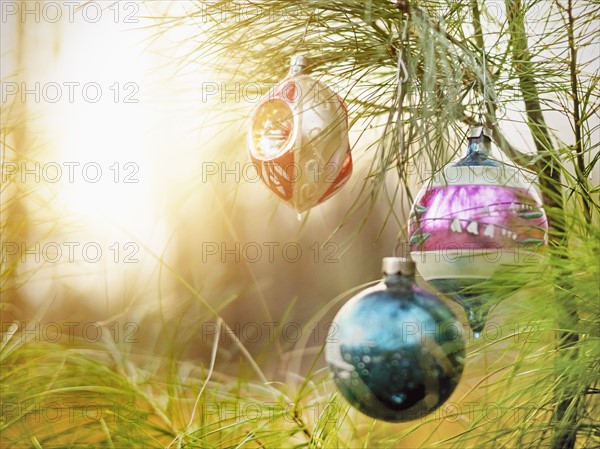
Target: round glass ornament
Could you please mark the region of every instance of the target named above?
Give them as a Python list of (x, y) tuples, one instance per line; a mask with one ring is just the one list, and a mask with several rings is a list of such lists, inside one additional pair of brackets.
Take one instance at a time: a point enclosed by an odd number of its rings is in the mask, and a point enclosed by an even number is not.
[(440, 292), (449, 295), (464, 306), (470, 325), (477, 337), (483, 330), (489, 307), (484, 297), (477, 293), (477, 285), (492, 276), (499, 266), (536, 261), (540, 254), (539, 249), (547, 244), (548, 226), (540, 195), (530, 180), (526, 178), (522, 170), (489, 158), (491, 142), (489, 131), (481, 126), (470, 129), (467, 155), (458, 161), (449, 164), (434, 176), (429, 184), (423, 187), (416, 196), (409, 220), (409, 240), (411, 255), (421, 276)]
[(413, 262), (398, 257), (390, 257), (383, 260), (384, 277), (380, 283), (363, 291), (348, 301), (337, 314), (330, 329), (326, 346), (326, 359), (336, 385), (343, 396), (357, 409), (370, 417), (390, 422), (403, 422), (417, 419), (433, 411), (449, 398), (459, 381), (463, 370), (465, 351), (462, 327), (450, 309), (441, 300), (419, 288), (415, 283), (415, 266)]

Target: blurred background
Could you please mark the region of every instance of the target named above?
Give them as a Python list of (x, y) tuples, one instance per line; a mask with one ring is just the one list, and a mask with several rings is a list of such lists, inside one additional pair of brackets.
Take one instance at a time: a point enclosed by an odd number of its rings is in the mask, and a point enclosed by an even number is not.
[[(3, 243), (3, 261), (14, 266), (13, 278), (21, 282), (5, 292), (3, 322), (35, 320), (44, 322), (70, 321), (118, 326), (136, 322), (135, 353), (177, 350), (182, 358), (200, 357), (211, 348), (216, 317), (203, 302), (213, 307), (256, 355), (275, 348), (280, 357), (264, 357), (264, 369), (287, 371), (288, 358), (284, 357), (300, 339), (297, 326), (313, 325), (309, 351), (303, 353), (310, 361), (319, 349), (337, 307), (324, 308), (345, 291), (379, 277), (381, 257), (391, 254), (404, 217), (390, 215), (390, 201), (400, 206), (401, 199), (385, 201), (371, 212), (364, 206), (352, 218), (345, 215), (367, 176), (368, 160), (359, 146), (354, 148), (355, 171), (349, 183), (333, 198), (300, 217), (268, 191), (250, 166), (245, 140), (249, 114), (260, 96), (248, 93), (244, 86), (227, 84), (227, 76), (208, 69), (210, 61), (193, 59), (193, 50), (203, 39), (198, 23), (168, 27), (168, 16), (185, 14), (189, 2), (108, 2), (67, 5), (44, 2), (2, 2), (2, 88), (4, 213), (12, 233)], [(224, 338), (220, 360), (237, 359), (231, 338)], [(362, 149), (375, 138), (359, 129), (350, 136), (352, 145), (362, 133)]]

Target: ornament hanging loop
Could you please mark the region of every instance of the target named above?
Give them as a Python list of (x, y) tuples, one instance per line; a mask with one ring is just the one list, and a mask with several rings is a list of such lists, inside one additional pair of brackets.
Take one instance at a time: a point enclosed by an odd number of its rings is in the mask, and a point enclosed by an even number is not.
[(399, 84), (403, 84), (407, 82), (409, 77), (408, 72), (408, 71), (404, 62), (402, 52), (401, 50), (398, 54), (398, 68), (397, 77)]
[(399, 85), (406, 83), (408, 81), (409, 75), (404, 58), (404, 48), (408, 41), (408, 25), (409, 21), (408, 6), (405, 7), (407, 9), (401, 8), (400, 4), (405, 2), (397, 2), (397, 5), (401, 12), (405, 14), (403, 27), (400, 36), (400, 47), (398, 51), (398, 60), (397, 67), (398, 65), (397, 77)]
[(479, 123), (484, 124), (484, 116), (486, 113), (488, 97), (487, 99), (488, 88), (487, 83), (488, 83), (487, 76), (487, 71), (486, 54), (485, 47), (482, 47), (482, 97), (480, 105), (479, 116)]

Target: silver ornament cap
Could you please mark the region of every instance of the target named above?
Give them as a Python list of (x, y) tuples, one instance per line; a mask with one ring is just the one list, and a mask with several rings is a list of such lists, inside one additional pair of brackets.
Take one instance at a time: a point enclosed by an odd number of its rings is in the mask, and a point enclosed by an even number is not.
[(311, 64), (311, 60), (306, 56), (301, 54), (295, 54), (291, 57), (290, 68), (290, 75), (294, 75), (302, 73), (308, 73), (307, 67)]
[(472, 139), (475, 138), (473, 139), (481, 138), (482, 136), (487, 138), (491, 140), (492, 136), (490, 129), (482, 125), (476, 125), (478, 126), (474, 126), (470, 127), (469, 133), (468, 137)]
[(484, 154), (489, 157), (491, 150), (491, 146), (492, 134), (490, 129), (482, 125), (478, 125), (470, 127), (468, 135), (469, 146), (473, 145), (473, 150), (475, 153)]
[(414, 276), (416, 271), (416, 266), (414, 261), (410, 259), (403, 257), (384, 257), (382, 263), (382, 270), (383, 274), (388, 275), (401, 274), (407, 276)]

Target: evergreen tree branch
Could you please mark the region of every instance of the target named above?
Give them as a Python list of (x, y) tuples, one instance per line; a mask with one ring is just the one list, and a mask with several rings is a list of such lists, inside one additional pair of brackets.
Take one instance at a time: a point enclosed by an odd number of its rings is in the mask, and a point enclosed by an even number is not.
[[(548, 207), (558, 210), (563, 210), (563, 205), (561, 187), (561, 174), (549, 131), (542, 110), (531, 54), (528, 47), (527, 36), (525, 29), (524, 10), (520, 0), (506, 0), (506, 8), (508, 16), (508, 27), (512, 52), (512, 63), (519, 80), (519, 88), (524, 100), (527, 124), (533, 138), (538, 155), (537, 170), (540, 175), (540, 183), (543, 189), (544, 202)], [(564, 220), (549, 219), (549, 226), (562, 235), (565, 231)]]
[[(571, 94), (573, 102), (573, 124), (575, 136), (575, 144), (572, 146), (576, 156), (576, 162), (575, 167), (577, 175), (577, 181), (581, 188), (581, 194), (583, 202), (584, 211), (584, 215), (587, 221), (591, 221), (591, 199), (589, 196), (589, 186), (587, 181), (583, 147), (582, 142), (582, 135), (581, 102), (579, 96), (579, 84), (577, 74), (578, 70), (577, 63), (577, 49), (575, 43), (574, 31), (575, 27), (575, 20), (573, 16), (573, 4), (572, 0), (568, 0), (568, 4), (566, 10), (568, 18), (567, 31), (569, 51), (569, 71), (571, 87)], [(560, 7), (565, 8), (557, 2)]]
[[(495, 101), (489, 101), (485, 91), (491, 88), (495, 90), (485, 62), (484, 61), (488, 59), (482, 57), (481, 65), (482, 71), (486, 76), (482, 76), (482, 89), (483, 103), (486, 109), (485, 124), (492, 132), (492, 138), (495, 144), (516, 164), (526, 166), (533, 162), (534, 158), (518, 150), (509, 142), (501, 131), (498, 125), (497, 113), (497, 106)], [(481, 12), (478, 5), (478, 0), (471, 0), (471, 7), (473, 16), (474, 38), (477, 48), (481, 49), (482, 55), (486, 55), (486, 51), (481, 22)], [(470, 123), (471, 127), (478, 123)]]
[[(498, 125), (497, 110), (497, 106), (496, 102), (485, 97), (484, 102), (486, 110), (485, 124), (492, 132), (492, 138), (494, 142), (503, 153), (514, 163), (518, 165), (525, 166), (532, 164), (536, 159), (535, 157), (519, 151), (515, 146), (510, 143)], [(457, 47), (465, 54), (469, 54), (470, 52), (464, 43), (446, 32), (440, 23), (430, 18), (425, 11), (416, 6), (409, 7), (415, 14), (415, 15), (428, 24), (431, 29)], [(475, 46), (483, 52), (485, 52), (485, 48), (481, 23), (481, 12), (478, 6), (477, 0), (471, 0), (471, 7), (473, 16), (474, 36)], [(474, 59), (481, 68), (481, 74), (485, 72), (486, 76), (482, 76), (482, 86), (485, 82), (486, 91), (494, 92), (495, 88), (491, 74), (487, 71), (487, 67), (483, 63), (483, 61), (479, 62), (479, 55), (475, 55)], [(469, 126), (473, 126), (481, 123), (477, 120), (468, 116), (462, 116), (461, 121)], [(408, 3), (403, 1), (397, 1), (398, 8), (402, 11), (409, 11)], [(464, 64), (464, 58), (460, 57), (459, 58)], [(495, 98), (494, 94), (491, 98)]]
[[(519, 86), (525, 105), (527, 124), (532, 134), (537, 151), (540, 158), (537, 164), (540, 183), (542, 187), (545, 203), (553, 211), (549, 216), (550, 235), (549, 239), (552, 247), (564, 246), (567, 241), (561, 181), (560, 167), (551, 140), (547, 125), (542, 111), (539, 93), (537, 88), (532, 56), (528, 46), (523, 7), (520, 0), (506, 0), (513, 67), (519, 79)], [(560, 279), (555, 288), (558, 298), (566, 300), (561, 303), (563, 312), (558, 328), (564, 330), (559, 332), (559, 340), (558, 347), (564, 358), (575, 358), (577, 350), (573, 350), (579, 339), (578, 333), (570, 330), (574, 328), (578, 321), (577, 309), (569, 293), (573, 290), (570, 282), (563, 280), (569, 278), (568, 273), (562, 273), (560, 268), (568, 257), (564, 251), (553, 252)], [(578, 396), (577, 392), (567, 388), (556, 392), (558, 403), (553, 414), (553, 421), (557, 423), (556, 430), (552, 444), (552, 449), (574, 449), (577, 440)]]

